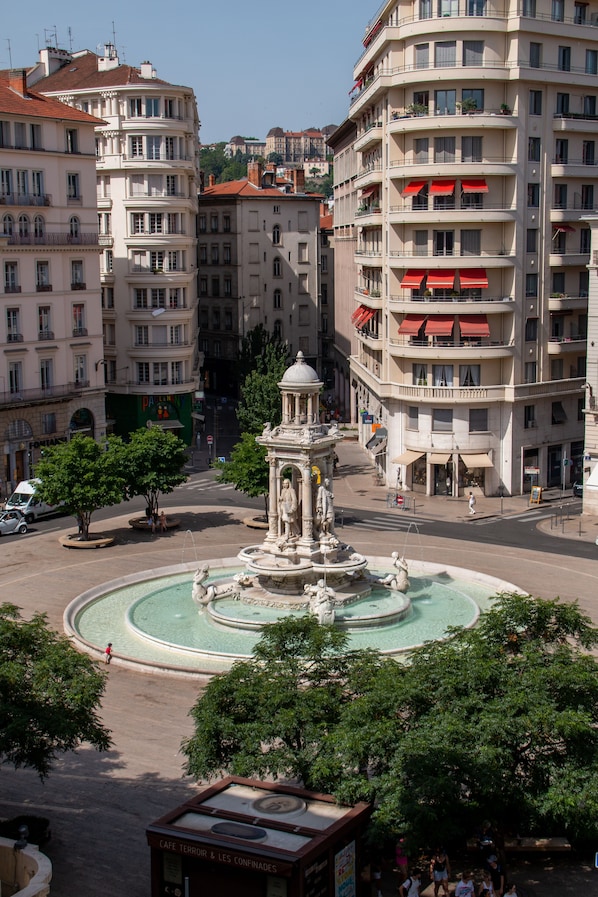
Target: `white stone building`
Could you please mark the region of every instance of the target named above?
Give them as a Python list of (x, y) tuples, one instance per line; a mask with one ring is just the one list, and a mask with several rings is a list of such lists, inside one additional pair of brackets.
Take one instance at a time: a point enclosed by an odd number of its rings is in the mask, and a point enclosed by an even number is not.
[(43, 446), (68, 440), (76, 431), (100, 439), (106, 434), (98, 232), (95, 193), (95, 127), (102, 123), (87, 112), (71, 108), (28, 88), (24, 69), (0, 74), (0, 258), (3, 272), (0, 293), (0, 431), (3, 439), (0, 494), (4, 494), (8, 483), (31, 477)]

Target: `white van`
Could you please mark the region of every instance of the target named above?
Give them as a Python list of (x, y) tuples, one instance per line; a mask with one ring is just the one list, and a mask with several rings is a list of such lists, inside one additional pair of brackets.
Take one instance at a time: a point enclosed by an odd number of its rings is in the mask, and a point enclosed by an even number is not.
[(40, 479), (33, 479), (20, 482), (6, 503), (6, 510), (20, 510), (28, 524), (36, 519), (59, 511), (62, 505), (51, 505), (42, 501), (35, 496), (36, 485), (40, 483)]

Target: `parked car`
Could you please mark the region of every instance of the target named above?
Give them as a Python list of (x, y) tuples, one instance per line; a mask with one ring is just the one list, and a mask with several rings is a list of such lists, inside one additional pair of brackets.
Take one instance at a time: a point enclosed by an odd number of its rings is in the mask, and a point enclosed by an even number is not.
[(6, 510), (0, 514), (0, 535), (15, 533), (23, 534), (27, 532), (27, 524), (23, 514), (17, 510)]
[(575, 482), (573, 485), (572, 490), (573, 496), (578, 497), (582, 497), (583, 495), (583, 483), (579, 483)]

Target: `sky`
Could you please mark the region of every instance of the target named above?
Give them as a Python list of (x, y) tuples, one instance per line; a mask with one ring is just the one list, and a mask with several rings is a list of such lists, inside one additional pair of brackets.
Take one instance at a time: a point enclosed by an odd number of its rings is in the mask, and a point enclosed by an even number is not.
[(271, 127), (295, 130), (340, 123), (347, 117), (354, 65), (363, 50), (361, 42), (368, 21), (373, 18), (382, 2), (358, 3), (353, 0), (302, 0), (298, 3), (257, 0), (206, 0), (193, 4), (190, 0), (171, 0), (170, 4), (153, 0), (107, 0), (98, 4), (71, 0), (28, 0), (26, 16), (18, 3), (4, 3), (0, 25), (0, 68), (31, 66), (38, 58), (38, 48), (54, 44), (56, 33), (59, 48), (100, 52), (105, 42), (115, 42), (121, 61), (136, 66), (147, 59), (153, 63), (159, 78), (192, 87), (197, 97), (201, 127), (201, 143), (228, 141), (233, 136), (264, 138)]

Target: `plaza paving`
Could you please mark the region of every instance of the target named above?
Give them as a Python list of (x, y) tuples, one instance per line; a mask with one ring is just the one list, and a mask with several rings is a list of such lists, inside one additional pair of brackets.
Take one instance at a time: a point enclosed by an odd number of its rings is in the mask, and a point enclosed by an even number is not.
[[(188, 715), (202, 682), (177, 676), (143, 674), (119, 665), (116, 644), (101, 715), (113, 734), (113, 749), (102, 755), (85, 748), (59, 760), (45, 784), (29, 771), (3, 768), (0, 798), (0, 817), (26, 812), (49, 816), (54, 836), (45, 849), (55, 866), (52, 893), (61, 897), (105, 897), (106, 893), (121, 897), (146, 897), (149, 892), (149, 852), (145, 844), (144, 827), (197, 789), (193, 782), (183, 775), (180, 741), (192, 731)], [(70, 551), (59, 545), (56, 532), (2, 539), (1, 599), (18, 604), (26, 617), (35, 611), (45, 612), (51, 625), (61, 632), (63, 610), (74, 596), (106, 580), (153, 567), (235, 555), (239, 548), (260, 538), (242, 523), (248, 512), (232, 507), (182, 505), (174, 509), (182, 524), (180, 530), (163, 535), (133, 532), (127, 525), (127, 514), (91, 527), (93, 531), (109, 531), (117, 537), (114, 547), (95, 551)], [(405, 547), (424, 559), (470, 567), (509, 580), (535, 595), (579, 600), (581, 606), (598, 624), (598, 547), (596, 560), (533, 552), (520, 548), (502, 548), (422, 535)], [(341, 467), (334, 485), (336, 507), (385, 511), (386, 490), (374, 484), (372, 466), (355, 443), (340, 445)], [(547, 868), (537, 865), (516, 870), (521, 895), (598, 895), (598, 876), (588, 865), (554, 866), (547, 858)], [(370, 532), (353, 525), (339, 533), (364, 554), (382, 555), (404, 546), (405, 533)], [(467, 517), (467, 502), (431, 499), (422, 501), (417, 514), (449, 520)], [(497, 498), (477, 500), (479, 515), (498, 513)], [(595, 520), (584, 521), (582, 537), (571, 525), (571, 537), (594, 540)], [(525, 507), (523, 499), (515, 498), (504, 502), (503, 513), (516, 515)], [(385, 893), (393, 893), (398, 883), (390, 870), (384, 880)], [(185, 532), (188, 528), (194, 535), (194, 545)]]

